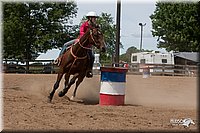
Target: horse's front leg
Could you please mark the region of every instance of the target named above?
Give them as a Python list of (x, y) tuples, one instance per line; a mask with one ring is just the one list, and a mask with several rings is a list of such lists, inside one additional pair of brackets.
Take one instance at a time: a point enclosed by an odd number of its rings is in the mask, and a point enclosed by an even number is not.
[(76, 80), (76, 84), (72, 97), (69, 99), (72, 101), (84, 102), (81, 100), (75, 100), (76, 94), (77, 89), (80, 84), (83, 80), (85, 76), (86, 75), (80, 75), (78, 78), (77, 82)]
[(55, 92), (59, 86), (61, 80), (63, 75), (63, 73), (58, 73), (57, 79), (55, 84), (54, 85), (53, 90), (51, 91), (49, 96), (48, 97), (48, 102), (51, 102), (53, 98)]

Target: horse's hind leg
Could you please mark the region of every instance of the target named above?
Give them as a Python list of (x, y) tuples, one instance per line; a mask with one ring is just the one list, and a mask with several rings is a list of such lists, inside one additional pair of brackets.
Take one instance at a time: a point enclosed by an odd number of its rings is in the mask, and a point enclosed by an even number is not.
[(62, 78), (63, 74), (64, 73), (58, 73), (57, 79), (55, 84), (54, 85), (53, 89), (50, 93), (50, 95), (48, 97), (48, 101), (51, 102), (53, 98), (54, 94), (56, 90), (59, 86), (59, 84)]
[(73, 85), (74, 84), (77, 77), (77, 75), (74, 75), (72, 79), (71, 79), (69, 83), (69, 79), (70, 75), (65, 75), (65, 86), (63, 90), (58, 93), (59, 97), (63, 97), (68, 91), (72, 84)]
[[(84, 76), (80, 76), (76, 82), (76, 84), (72, 97), (71, 96), (70, 100), (74, 101), (75, 95), (76, 97), (76, 92), (78, 87), (83, 80), (84, 78)], [(78, 100), (80, 102), (84, 102), (82, 100)]]

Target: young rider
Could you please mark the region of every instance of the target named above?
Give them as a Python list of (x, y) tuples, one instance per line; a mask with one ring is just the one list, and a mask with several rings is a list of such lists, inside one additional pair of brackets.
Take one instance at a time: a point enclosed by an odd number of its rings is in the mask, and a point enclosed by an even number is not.
[[(87, 20), (80, 26), (80, 33), (79, 38), (83, 36), (88, 29), (88, 28), (92, 27), (96, 25), (96, 18), (98, 18), (97, 14), (95, 12), (91, 11), (92, 12), (88, 12), (86, 15)], [(95, 59), (94, 54), (92, 50), (88, 50), (88, 53), (90, 60), (89, 66), (86, 74), (86, 77), (91, 78), (89, 77), (93, 77), (92, 69), (93, 67), (94, 59), (94, 57)], [(60, 52), (59, 57), (55, 60), (55, 64), (58, 64), (61, 60), (61, 56), (65, 51), (67, 48), (79, 40), (77, 39), (73, 39), (75, 40), (72, 40), (64, 44), (61, 51)], [(92, 44), (88, 44), (88, 48), (91, 48), (92, 46)]]

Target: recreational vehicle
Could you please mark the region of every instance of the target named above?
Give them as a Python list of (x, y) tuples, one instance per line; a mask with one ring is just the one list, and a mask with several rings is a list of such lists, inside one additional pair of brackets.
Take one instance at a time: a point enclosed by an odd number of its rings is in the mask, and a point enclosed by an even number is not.
[[(152, 52), (144, 52), (136, 53), (132, 53), (131, 58), (131, 63), (138, 63), (142, 65), (140, 66), (147, 64), (152, 68), (151, 70), (150, 68), (150, 72), (159, 72), (163, 70), (161, 69), (154, 69), (153, 70), (154, 65), (164, 64), (169, 65), (174, 65), (174, 57), (173, 53), (162, 53), (154, 51)], [(143, 70), (141, 69), (138, 71), (142, 72)], [(166, 71), (170, 71), (170, 72), (173, 70), (164, 70)]]

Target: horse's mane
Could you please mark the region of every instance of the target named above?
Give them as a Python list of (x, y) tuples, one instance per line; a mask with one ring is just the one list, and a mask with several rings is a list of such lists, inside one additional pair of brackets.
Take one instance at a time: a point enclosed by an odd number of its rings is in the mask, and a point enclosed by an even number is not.
[(90, 30), (91, 30), (89, 27), (82, 37), (78, 38), (80, 39), (80, 42), (82, 42), (87, 39), (88, 35), (90, 34)]

